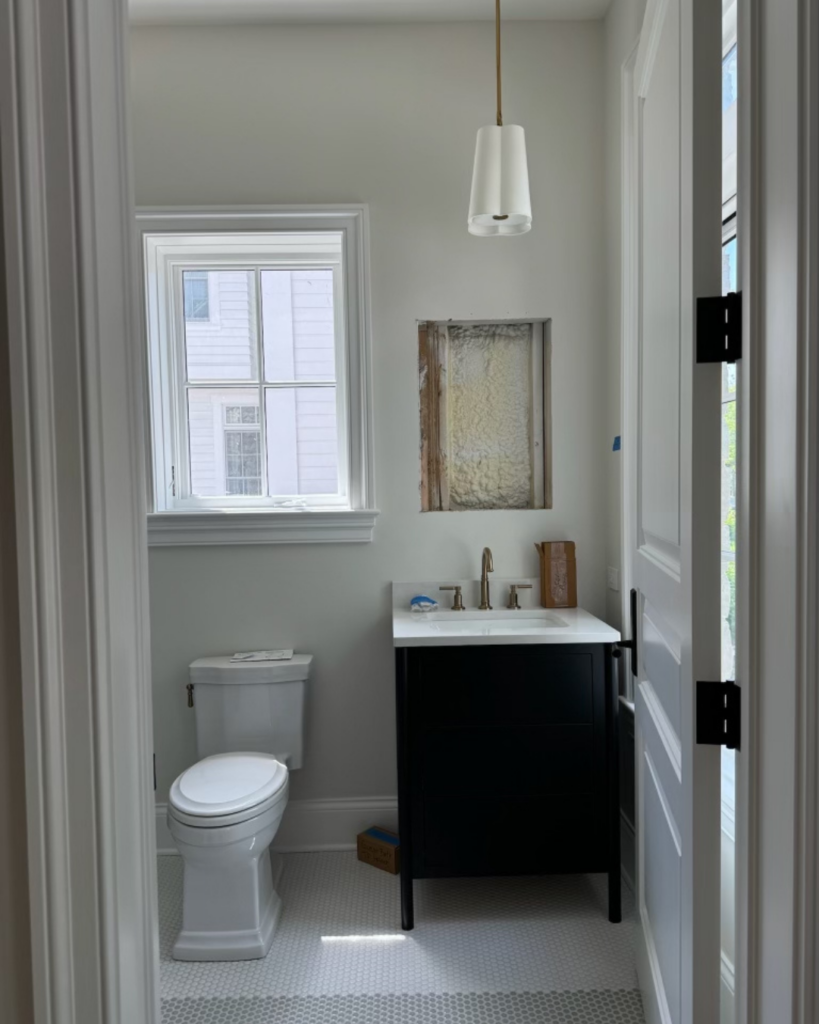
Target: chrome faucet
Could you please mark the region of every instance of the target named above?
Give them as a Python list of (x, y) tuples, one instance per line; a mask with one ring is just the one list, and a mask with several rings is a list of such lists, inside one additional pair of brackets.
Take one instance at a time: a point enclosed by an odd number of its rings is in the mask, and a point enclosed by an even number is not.
[(480, 610), (491, 610), (488, 574), (493, 572), (493, 558), (491, 550), (487, 547), (484, 547), (482, 555), (482, 559), (480, 589)]

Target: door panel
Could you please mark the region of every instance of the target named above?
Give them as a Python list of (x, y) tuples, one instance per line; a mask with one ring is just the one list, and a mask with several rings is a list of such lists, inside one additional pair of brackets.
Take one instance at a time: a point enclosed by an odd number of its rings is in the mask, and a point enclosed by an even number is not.
[(695, 743), (695, 678), (719, 678), (720, 366), (695, 366), (694, 313), (696, 296), (720, 293), (721, 5), (710, 0), (648, 0), (633, 76), (633, 107), (630, 113), (629, 252), (626, 264), (625, 417), (626, 573), (638, 594), (636, 624), (638, 651), (635, 708), (638, 844), (639, 973), (647, 1019), (652, 1024), (719, 1024), (719, 752)]
[(664, 22), (650, 74), (650, 84), (641, 109), (641, 178), (642, 186), (641, 251), (653, 257), (642, 261), (642, 327), (639, 351), (642, 371), (640, 375), (639, 522), (641, 556), (657, 559), (661, 572), (666, 562), (679, 577), (680, 548), (679, 509), (680, 313), (680, 228), (678, 203), (669, 203), (669, 195), (680, 195), (679, 51), (679, 3), (671, 0), (662, 16)]
[(679, 1024), (681, 1011), (680, 1000), (680, 929), (674, 925), (681, 919), (682, 842), (665, 791), (660, 781), (650, 754), (647, 750), (643, 754), (644, 765), (642, 774), (645, 786), (643, 803), (645, 836), (643, 868), (643, 923), (657, 961), (659, 979), (662, 986), (671, 1021), (675, 1024)]
[(681, 666), (678, 640), (675, 644), (674, 638), (670, 629), (650, 606), (645, 605), (642, 620), (642, 639), (643, 667), (646, 678), (650, 681), (655, 693), (662, 706), (678, 745), (681, 728), (681, 705), (680, 701), (681, 679)]

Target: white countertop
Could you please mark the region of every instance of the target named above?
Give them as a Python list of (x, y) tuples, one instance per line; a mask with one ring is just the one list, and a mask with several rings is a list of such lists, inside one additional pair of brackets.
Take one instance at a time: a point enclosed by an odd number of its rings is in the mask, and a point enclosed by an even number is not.
[[(594, 643), (614, 643), (620, 640), (620, 633), (583, 609), (545, 609), (540, 606), (540, 580), (522, 578), (503, 579), (490, 576), (490, 599), (494, 607), (489, 611), (479, 611), (479, 581), (468, 581), (443, 579), (437, 582), (393, 583), (393, 647)], [(410, 612), (409, 600), (420, 593), (439, 601), (439, 609), (433, 612)], [(440, 592), (438, 588), (442, 583), (462, 585), (466, 611), (451, 611), (453, 592)], [(519, 591), (520, 610), (510, 610), (506, 608), (511, 583), (532, 583), (532, 589)]]

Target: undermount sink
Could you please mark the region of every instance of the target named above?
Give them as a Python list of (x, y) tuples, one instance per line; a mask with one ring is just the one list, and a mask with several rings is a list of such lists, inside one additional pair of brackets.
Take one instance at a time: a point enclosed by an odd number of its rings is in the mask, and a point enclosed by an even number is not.
[(557, 628), (564, 628), (568, 625), (565, 620), (550, 614), (535, 617), (530, 615), (523, 616), (518, 614), (499, 616), (493, 616), (491, 612), (482, 613), (482, 618), (473, 617), (461, 619), (449, 619), (434, 613), (430, 617), (429, 626), (432, 631), (446, 635), (514, 635), (522, 633), (544, 633)]
[[(395, 647), (453, 647), (600, 643), (609, 644), (619, 641), (619, 633), (581, 608), (544, 609), (540, 604), (540, 581), (536, 578), (493, 578), (491, 582), (490, 600), (495, 602), (494, 609), (480, 611), (481, 589), (478, 580), (446, 580), (447, 586), (461, 586), (465, 610), (455, 610), (449, 606), (456, 598), (440, 593), (439, 587), (443, 581), (397, 582), (393, 584), (393, 642)], [(435, 611), (419, 613), (409, 610), (412, 597), (424, 594), (442, 599)], [(512, 596), (512, 586), (517, 588), (521, 607), (512, 610), (505, 606)]]

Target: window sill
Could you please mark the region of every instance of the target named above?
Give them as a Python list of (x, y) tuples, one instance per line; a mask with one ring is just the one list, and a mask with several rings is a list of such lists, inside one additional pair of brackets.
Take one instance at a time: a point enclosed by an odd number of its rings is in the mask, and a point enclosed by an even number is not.
[(178, 546), (340, 543), (366, 543), (372, 540), (377, 510), (348, 510), (314, 511), (299, 510), (295, 511), (267, 511), (175, 512), (153, 513), (148, 515), (148, 542), (151, 547)]

